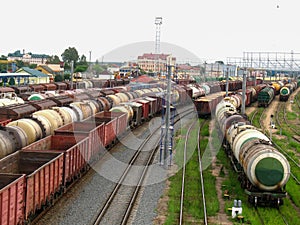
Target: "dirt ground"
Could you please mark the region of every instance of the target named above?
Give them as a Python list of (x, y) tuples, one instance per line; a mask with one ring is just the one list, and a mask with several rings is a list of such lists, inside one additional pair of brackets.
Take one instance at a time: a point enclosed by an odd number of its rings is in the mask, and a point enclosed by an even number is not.
[[(219, 211), (215, 217), (209, 217), (208, 220), (208, 224), (210, 224), (231, 225), (233, 223), (228, 220), (228, 217), (225, 210), (225, 202), (223, 198), (222, 185), (222, 183), (225, 178), (219, 176), (222, 168), (222, 165), (218, 164), (216, 164), (217, 159), (215, 154), (213, 153), (215, 152), (213, 148), (212, 143), (211, 136), (209, 142), (213, 157), (212, 160), (212, 175), (216, 177), (216, 184), (215, 186), (217, 191), (217, 195), (219, 203)], [(211, 130), (215, 128), (214, 121), (215, 120), (211, 120), (209, 128), (210, 128), (210, 134), (211, 134), (213, 130)], [(225, 177), (227, 176), (227, 172), (223, 167), (224, 174), (225, 172)]]

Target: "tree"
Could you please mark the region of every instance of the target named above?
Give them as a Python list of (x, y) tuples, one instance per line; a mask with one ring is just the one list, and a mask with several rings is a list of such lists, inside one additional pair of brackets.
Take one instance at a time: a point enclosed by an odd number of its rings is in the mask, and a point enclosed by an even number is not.
[(53, 56), (52, 56), (47, 60), (46, 64), (60, 64), (61, 62), (60, 58), (56, 55)]
[(0, 60), (7, 60), (7, 57), (3, 55), (1, 55)]
[(70, 80), (71, 76), (70, 74), (64, 74), (64, 80)]
[(78, 72), (85, 72), (87, 70), (88, 66), (86, 65), (80, 65), (76, 66), (76, 67), (74, 71), (75, 73)]
[(9, 85), (11, 86), (15, 85), (15, 80), (12, 76), (9, 80)]
[(93, 67), (92, 69), (94, 73), (98, 75), (102, 73), (105, 69), (103, 67), (96, 63)]
[(79, 59), (79, 55), (77, 50), (73, 47), (70, 47), (64, 51), (61, 56), (62, 56), (63, 61), (69, 64), (69, 66), (72, 61), (74, 62), (74, 66), (76, 66), (76, 64)]
[(29, 68), (34, 69), (37, 67), (37, 64), (29, 64)]
[(63, 76), (61, 75), (56, 75), (54, 79), (55, 82), (59, 82), (63, 81)]

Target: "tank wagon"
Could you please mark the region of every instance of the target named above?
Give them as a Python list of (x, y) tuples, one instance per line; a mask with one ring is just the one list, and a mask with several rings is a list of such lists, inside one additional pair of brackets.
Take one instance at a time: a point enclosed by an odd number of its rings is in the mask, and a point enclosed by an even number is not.
[(275, 91), (273, 87), (269, 86), (267, 86), (258, 93), (258, 97), (257, 99), (258, 103), (258, 107), (267, 107), (273, 100), (275, 96)]
[(287, 101), (292, 93), (297, 89), (297, 82), (290, 82), (292, 83), (288, 83), (283, 86), (280, 90), (280, 98), (279, 96), (280, 101)]
[(252, 126), (246, 117), (238, 113), (236, 108), (231, 102), (223, 101), (216, 106), (216, 118), (221, 131), (224, 137), (223, 143), (227, 154), (231, 160), (234, 168), (238, 173), (238, 177), (241, 183), (241, 185), (248, 197), (249, 202), (255, 206), (259, 205), (270, 206), (278, 206), (283, 204), (283, 200), (286, 196), (285, 187), (290, 175), (290, 166), (287, 160), (272, 144), (268, 137), (261, 132), (256, 127)]

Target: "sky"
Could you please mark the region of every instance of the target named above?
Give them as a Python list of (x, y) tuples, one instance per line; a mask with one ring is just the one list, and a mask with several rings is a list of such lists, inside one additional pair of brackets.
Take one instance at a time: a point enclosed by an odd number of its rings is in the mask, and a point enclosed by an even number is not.
[[(40, 54), (60, 55), (69, 47), (75, 47), (80, 55), (84, 54), (88, 60), (90, 50), (93, 62), (123, 47), (134, 43), (155, 41), (155, 17), (162, 17), (160, 41), (178, 46), (187, 50), (200, 59), (226, 60), (227, 57), (241, 57), (245, 51), (300, 52), (300, 41), (299, 18), (300, 0), (294, 0), (147, 0), (88, 0), (84, 1), (72, 0), (53, 0), (49, 1), (37, 0), (10, 0), (1, 2), (1, 12), (0, 55), (6, 55), (11, 52), (18, 50)], [(133, 57), (130, 52), (123, 52), (129, 58)], [(153, 53), (156, 45), (153, 45)]]

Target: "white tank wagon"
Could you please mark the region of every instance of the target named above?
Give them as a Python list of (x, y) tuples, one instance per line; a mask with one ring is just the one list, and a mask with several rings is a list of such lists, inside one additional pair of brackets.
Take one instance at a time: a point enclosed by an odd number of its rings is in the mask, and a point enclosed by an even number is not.
[(263, 205), (278, 206), (283, 204), (283, 198), (286, 197), (285, 186), (289, 179), (290, 173), (290, 166), (287, 160), (272, 144), (268, 137), (255, 127), (249, 124), (249, 121), (242, 115), (237, 113), (234, 105), (230, 102), (223, 101), (216, 106), (216, 118), (220, 128), (225, 138), (223, 143), (226, 151), (233, 164), (236, 171), (238, 172), (242, 187), (249, 196), (249, 202), (255, 205), (259, 204)]

